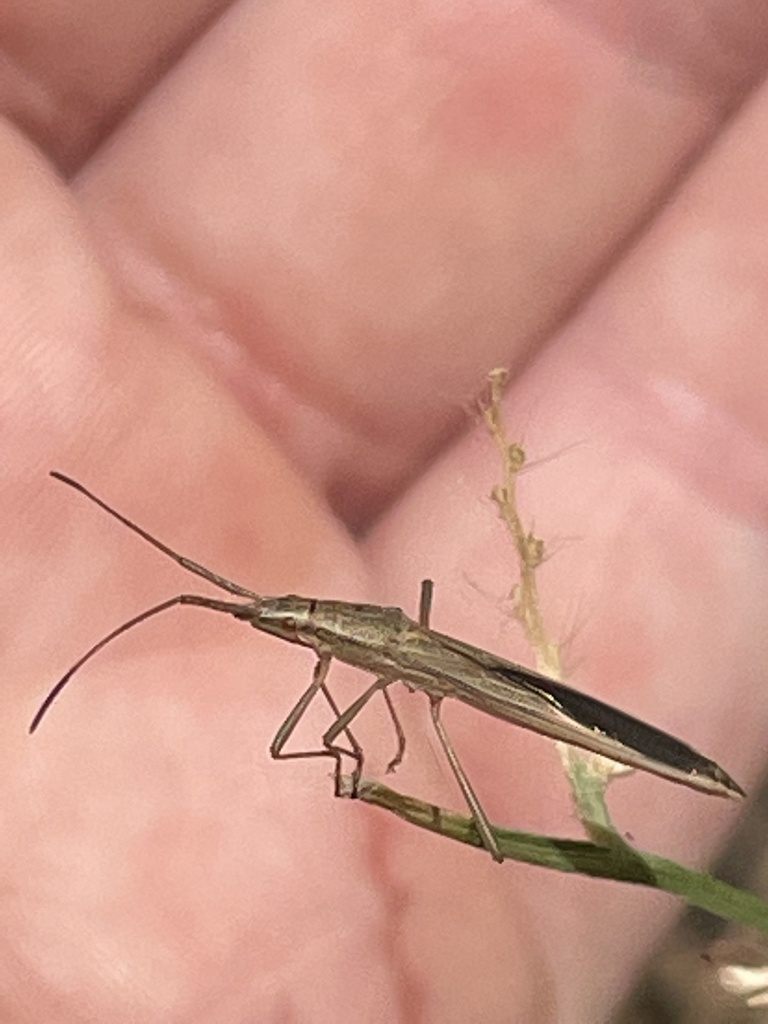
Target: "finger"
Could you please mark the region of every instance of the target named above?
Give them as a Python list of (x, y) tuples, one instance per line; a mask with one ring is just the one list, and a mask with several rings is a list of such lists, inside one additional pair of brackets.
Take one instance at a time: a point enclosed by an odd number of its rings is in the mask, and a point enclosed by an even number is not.
[(637, 13), (637, 34), (619, 36), (607, 9), (581, 21), (548, 7), (494, 9), (359, 5), (342, 0), (322, 7), (295, 2), (236, 8), (156, 94), (83, 182), (83, 200), (106, 234), (134, 294), (183, 326), (189, 341), (229, 381), (250, 413), (266, 423), (300, 468), (350, 523), (368, 522), (452, 433), (466, 423), (466, 406), (483, 374), (494, 365), (520, 366), (653, 209), (763, 64), (746, 4), (726, 16), (734, 40), (743, 41), (744, 58), (730, 74), (715, 60), (711, 80), (704, 69), (717, 42), (678, 24), (666, 49), (656, 50)]
[[(97, 1018), (117, 1022), (170, 1015), (192, 1022), (204, 1004), (206, 1020), (259, 1015), (277, 1018), (288, 999), (307, 1020), (317, 1002), (339, 1008), (350, 996), (369, 1020), (387, 1000), (390, 972), (379, 951), (386, 910), (368, 880), (367, 823), (333, 798), (331, 781), (320, 764), (270, 765), (268, 743), (306, 682), (310, 667), (299, 649), (253, 643), (255, 632), (170, 614), (95, 658), (33, 739), (27, 733), (30, 718), (46, 691), (84, 649), (162, 590), (163, 596), (183, 588), (176, 566), (159, 564), (156, 555), (47, 476), (50, 467), (67, 468), (159, 535), (223, 571), (261, 586), (363, 596), (362, 570), (353, 546), (273, 444), (199, 368), (168, 332), (123, 300), (60, 185), (27, 147), (6, 137), (0, 242), (3, 290), (0, 338), (3, 486), (0, 490), (2, 665), (2, 769), (6, 820), (0, 852), (13, 928), (3, 931), (2, 1018), (7, 1021), (80, 1019), (84, 1004)], [(369, 967), (354, 993), (344, 968), (361, 951)], [(321, 715), (296, 742), (311, 745), (331, 723)], [(329, 958), (312, 956), (330, 929), (341, 929)], [(311, 866), (317, 899), (302, 893), (295, 880)], [(94, 945), (111, 948), (108, 967)]]
[(73, 172), (197, 39), (227, 4), (224, 0), (176, 0), (172, 3), (67, 3), (65, 7), (45, 0), (8, 2), (0, 10), (0, 38), (3, 46), (2, 101), (4, 112), (64, 172)]

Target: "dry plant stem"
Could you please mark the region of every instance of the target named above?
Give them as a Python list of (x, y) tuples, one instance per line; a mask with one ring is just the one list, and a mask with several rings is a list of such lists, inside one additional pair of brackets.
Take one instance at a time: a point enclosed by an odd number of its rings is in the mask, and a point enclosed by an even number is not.
[(500, 452), (502, 460), (502, 483), (494, 487), (491, 496), (512, 538), (516, 552), (521, 580), (515, 592), (515, 612), (522, 624), (527, 638), (535, 652), (538, 670), (557, 679), (563, 677), (559, 646), (548, 638), (541, 612), (535, 573), (545, 556), (544, 541), (525, 529), (517, 509), (516, 490), (517, 478), (527, 462), (522, 444), (509, 441), (501, 409), (501, 403), (507, 376), (506, 371), (498, 369), (489, 374), (489, 399), (482, 411), (488, 429)]
[[(545, 557), (545, 545), (543, 540), (524, 528), (517, 506), (517, 478), (526, 465), (526, 453), (521, 443), (509, 441), (501, 406), (508, 374), (504, 369), (496, 369), (489, 374), (489, 397), (482, 411), (487, 427), (500, 452), (502, 461), (502, 483), (494, 488), (491, 495), (514, 543), (521, 584), (515, 589), (515, 613), (535, 654), (538, 669), (558, 679), (562, 679), (562, 662), (559, 644), (550, 638), (545, 627), (539, 599), (536, 574)], [(605, 791), (612, 772), (612, 761), (587, 756), (558, 741), (557, 748), (570, 785), (577, 813), (589, 836), (597, 842), (625, 845), (624, 840), (613, 826), (605, 799)]]

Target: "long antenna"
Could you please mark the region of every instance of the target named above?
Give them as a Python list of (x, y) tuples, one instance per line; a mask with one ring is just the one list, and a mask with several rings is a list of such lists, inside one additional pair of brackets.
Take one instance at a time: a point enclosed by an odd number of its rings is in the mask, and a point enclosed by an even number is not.
[[(192, 605), (236, 615), (246, 606), (199, 595), (182, 594), (166, 600), (138, 614), (114, 629), (86, 652), (51, 689), (35, 715), (29, 728), (30, 734), (34, 733), (49, 709), (64, 688), (81, 667), (106, 646), (122, 634), (150, 618), (177, 605)], [(224, 591), (257, 603), (261, 600), (260, 596), (217, 574), (188, 558), (179, 554), (107, 504), (75, 480), (53, 470), (50, 475), (81, 493), (110, 515), (182, 567)]]
[(188, 571), (206, 580), (226, 592), (254, 600), (260, 600), (259, 595), (215, 573), (196, 562), (176, 552), (110, 506), (75, 480), (57, 471), (51, 471), (50, 475), (81, 493), (110, 515)]

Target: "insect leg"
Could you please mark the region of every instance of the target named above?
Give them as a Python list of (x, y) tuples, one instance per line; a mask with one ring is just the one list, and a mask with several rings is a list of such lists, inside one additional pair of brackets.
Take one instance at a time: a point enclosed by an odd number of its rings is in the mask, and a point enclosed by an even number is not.
[(503, 859), (489, 821), (470, 782), (461, 766), (440, 718), (440, 711), (443, 698), (430, 695), (431, 715), (433, 723), (439, 739), (454, 775), (469, 808), (483, 844), (486, 849), (497, 862), (502, 862)]
[(390, 716), (394, 726), (397, 738), (397, 748), (395, 756), (388, 763), (386, 769), (387, 773), (394, 772), (402, 761), (404, 756), (406, 743), (404, 731), (391, 698), (388, 686), (385, 686), (382, 690), (382, 694), (386, 703)]
[(232, 594), (258, 601), (259, 595), (215, 573), (196, 562), (176, 552), (98, 497), (77, 481), (57, 471), (51, 471), (51, 476), (78, 491), (122, 524), (188, 571), (210, 582), (215, 586)]
[[(428, 578), (421, 581), (420, 595), (419, 614), (418, 621), (420, 626), (425, 629), (429, 629), (429, 621), (434, 588), (434, 582)], [(406, 680), (402, 680), (404, 684), (411, 693), (417, 692), (415, 687)], [(390, 770), (400, 762), (396, 755), (396, 757), (387, 769)]]
[[(347, 732), (350, 724), (374, 695), (381, 690), (388, 699), (387, 687), (397, 680), (387, 677), (379, 677), (341, 714), (337, 718), (333, 725), (327, 730), (322, 739), (324, 745), (332, 746), (337, 736), (343, 731)], [(405, 740), (403, 732), (390, 698), (387, 702), (398, 736), (398, 750), (390, 765), (397, 766), (402, 758), (405, 746)], [(356, 794), (362, 771), (362, 759), (352, 776), (352, 796)]]
[(269, 748), (270, 754), (274, 759), (292, 759), (316, 757), (331, 757), (335, 760), (334, 781), (334, 791), (337, 796), (341, 795), (341, 782), (342, 754), (350, 756), (356, 764), (352, 779), (360, 779), (364, 759), (362, 748), (345, 723), (338, 729), (333, 738), (343, 731), (348, 738), (351, 749), (347, 750), (323, 738), (323, 749), (293, 752), (284, 752), (283, 748), (312, 701), (319, 692), (323, 694), (335, 714), (338, 722), (341, 714), (325, 682), (332, 659), (330, 654), (321, 654), (314, 668), (312, 681), (310, 685), (279, 728)]
[[(503, 859), (489, 821), (469, 780), (460, 763), (440, 718), (440, 713), (443, 697), (430, 695), (430, 706), (432, 721), (449, 764), (471, 813), (483, 845), (497, 862), (502, 862)], [(424, 579), (421, 586), (419, 613), (419, 625), (425, 629), (429, 629), (429, 620), (434, 589), (433, 580)]]
[(434, 589), (434, 582), (428, 579), (424, 579), (421, 584), (419, 615), (419, 625), (425, 628), (429, 628), (429, 620)]

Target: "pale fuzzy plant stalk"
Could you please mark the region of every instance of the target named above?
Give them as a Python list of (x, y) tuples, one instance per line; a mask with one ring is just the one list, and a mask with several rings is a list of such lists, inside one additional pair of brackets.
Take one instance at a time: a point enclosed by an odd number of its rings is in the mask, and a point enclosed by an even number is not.
[[(515, 614), (535, 655), (537, 671), (562, 681), (563, 673), (560, 645), (549, 635), (542, 613), (536, 574), (546, 557), (545, 541), (524, 526), (518, 507), (517, 496), (517, 481), (528, 460), (522, 443), (509, 440), (502, 410), (502, 400), (508, 375), (506, 370), (496, 369), (488, 375), (488, 398), (481, 406), (481, 412), (487, 428), (501, 455), (502, 481), (493, 488), (491, 497), (511, 538), (515, 553), (520, 582), (512, 591)], [(633, 773), (633, 769), (597, 754), (583, 751), (558, 741), (556, 746), (570, 784), (577, 813), (586, 831), (595, 842), (624, 844), (624, 840), (612, 824), (605, 797), (608, 784), (615, 777)]]

